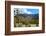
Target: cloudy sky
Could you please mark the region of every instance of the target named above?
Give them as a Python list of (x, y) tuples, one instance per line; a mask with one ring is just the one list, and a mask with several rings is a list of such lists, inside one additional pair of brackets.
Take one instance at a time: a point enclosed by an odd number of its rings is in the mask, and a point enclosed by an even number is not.
[(26, 9), (28, 13), (29, 11), (30, 13), (31, 14), (38, 14), (39, 13), (39, 9)]
[[(19, 11), (19, 14), (38, 14), (39, 13), (39, 9), (31, 9), (31, 8), (18, 8)], [(17, 14), (16, 11), (15, 11), (15, 14)], [(15, 10), (16, 10), (16, 9)]]

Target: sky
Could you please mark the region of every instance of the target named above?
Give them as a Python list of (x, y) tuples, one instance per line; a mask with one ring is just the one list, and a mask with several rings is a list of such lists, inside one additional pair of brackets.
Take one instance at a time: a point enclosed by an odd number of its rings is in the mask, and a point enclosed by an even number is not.
[(39, 9), (31, 9), (27, 8), (23, 10), (23, 13), (30, 14), (38, 14), (39, 13)]
[(27, 9), (27, 12), (31, 12), (31, 14), (38, 14), (39, 13), (39, 9)]
[[(20, 10), (19, 14), (38, 14), (39, 13), (39, 9), (35, 9), (29, 8), (18, 8), (19, 12)], [(15, 11), (15, 16), (17, 14)], [(16, 9), (15, 8), (15, 10), (16, 10)]]

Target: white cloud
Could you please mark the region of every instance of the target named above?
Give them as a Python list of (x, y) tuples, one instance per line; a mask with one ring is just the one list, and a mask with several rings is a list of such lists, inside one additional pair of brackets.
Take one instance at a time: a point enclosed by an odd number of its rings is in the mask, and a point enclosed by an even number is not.
[(24, 13), (28, 14), (32, 14), (33, 13), (29, 11), (29, 12), (25, 9), (24, 8)]
[[(18, 8), (19, 12), (17, 13), (22, 14), (31, 14), (33, 13), (29, 11), (28, 12), (26, 8), (22, 9), (24, 8)], [(17, 14), (16, 12), (14, 13)], [(16, 9), (14, 10), (16, 11)]]

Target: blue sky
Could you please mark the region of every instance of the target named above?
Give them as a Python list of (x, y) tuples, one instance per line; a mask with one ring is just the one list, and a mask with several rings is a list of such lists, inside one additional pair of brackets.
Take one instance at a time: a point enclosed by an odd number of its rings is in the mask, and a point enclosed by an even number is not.
[[(19, 8), (18, 10), (20, 11), (19, 14), (39, 14), (39, 9), (27, 8)], [(16, 15), (18, 13), (15, 12), (14, 14)], [(15, 10), (16, 10), (16, 9), (15, 8)]]
[(27, 8), (23, 10), (23, 13), (30, 14), (38, 14), (39, 13), (39, 9), (29, 9)]
[(27, 12), (31, 12), (31, 14), (38, 14), (39, 13), (39, 9), (27, 9)]

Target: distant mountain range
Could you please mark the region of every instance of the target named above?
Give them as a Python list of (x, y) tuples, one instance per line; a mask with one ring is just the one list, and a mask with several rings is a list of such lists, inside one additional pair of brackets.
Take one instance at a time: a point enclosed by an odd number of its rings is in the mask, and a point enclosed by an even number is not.
[(25, 17), (29, 17), (28, 16), (33, 18), (34, 19), (38, 19), (39, 18), (39, 14), (19, 14), (15, 16)]

